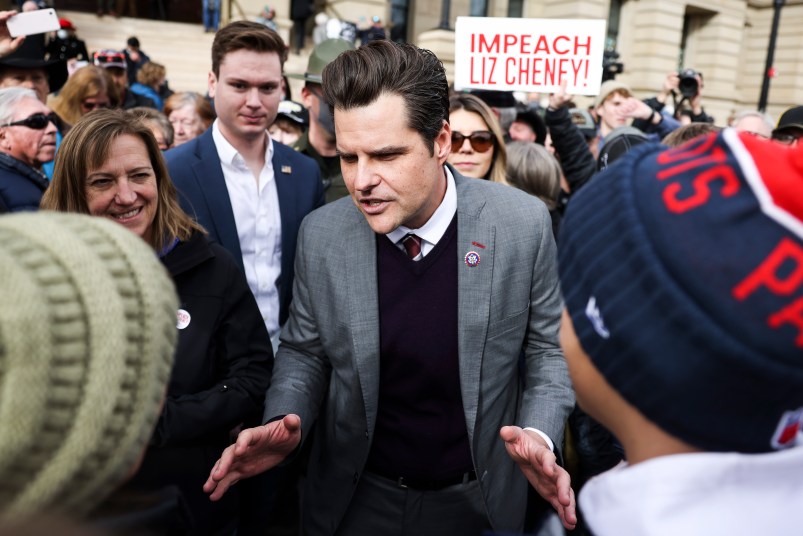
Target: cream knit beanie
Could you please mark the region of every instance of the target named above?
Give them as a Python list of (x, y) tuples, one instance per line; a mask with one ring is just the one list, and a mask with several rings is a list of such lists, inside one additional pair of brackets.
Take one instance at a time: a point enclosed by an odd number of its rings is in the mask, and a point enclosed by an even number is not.
[(13, 519), (42, 512), (80, 516), (101, 502), (129, 474), (145, 448), (159, 414), (171, 368), (175, 344), (177, 299), (171, 280), (151, 248), (143, 240), (115, 222), (81, 215), (44, 212), (0, 217), (0, 519)]

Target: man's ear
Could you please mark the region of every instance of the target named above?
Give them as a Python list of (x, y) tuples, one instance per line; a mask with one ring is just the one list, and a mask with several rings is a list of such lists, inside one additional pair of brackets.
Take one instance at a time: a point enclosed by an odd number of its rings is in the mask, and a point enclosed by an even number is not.
[(212, 70), (208, 74), (208, 93), (210, 98), (215, 98), (215, 93), (217, 82), (217, 77)]
[(451, 128), (448, 121), (444, 120), (441, 128), (434, 141), (434, 151), (441, 165), (445, 163), (451, 151)]
[(302, 87), (301, 92), (302, 104), (307, 110), (311, 110), (313, 102), (314, 94), (308, 89), (306, 85)]

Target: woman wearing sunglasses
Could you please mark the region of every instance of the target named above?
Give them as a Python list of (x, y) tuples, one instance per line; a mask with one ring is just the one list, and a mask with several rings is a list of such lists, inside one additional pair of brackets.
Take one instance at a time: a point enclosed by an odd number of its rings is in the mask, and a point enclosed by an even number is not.
[(57, 118), (38, 98), (34, 90), (16, 87), (0, 90), (0, 213), (37, 210), (41, 197), (49, 184), (41, 169), (42, 164), (53, 160), (56, 146)]
[(86, 114), (97, 109), (116, 108), (119, 104), (120, 100), (118, 91), (109, 73), (103, 68), (92, 65), (88, 65), (75, 72), (68, 80), (52, 103), (54, 111), (69, 125), (73, 125)]
[(54, 178), (42, 201), (42, 209), (88, 214), (108, 218), (129, 229), (150, 244), (175, 282), (181, 305), (177, 313), (178, 344), (165, 404), (140, 470), (130, 483), (130, 488), (152, 492), (172, 484), (179, 487), (197, 523), (188, 533), (196, 535), (213, 534), (226, 530), (230, 535), (238, 513), (237, 497), (212, 503), (201, 488), (219, 454), (229, 443), (229, 432), (239, 425), (252, 426), (259, 423), (272, 365), (272, 351), (267, 329), (244, 275), (232, 256), (222, 247), (208, 241), (204, 230), (181, 209), (161, 151), (149, 128), (136, 115), (117, 110), (99, 110), (83, 117), (64, 138), (57, 157)]
[(460, 94), (450, 98), (450, 122), (452, 133), (452, 147), (447, 162), (465, 176), (489, 180), (506, 184), (506, 152), (502, 132), (497, 119), (489, 107), (477, 97), (469, 94)]

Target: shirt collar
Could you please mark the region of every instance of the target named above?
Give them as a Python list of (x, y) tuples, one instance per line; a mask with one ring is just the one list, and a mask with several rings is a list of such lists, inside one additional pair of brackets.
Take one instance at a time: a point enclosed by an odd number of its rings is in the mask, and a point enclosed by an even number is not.
[(427, 222), (421, 227), (417, 229), (412, 229), (403, 225), (397, 228), (386, 235), (393, 243), (396, 243), (409, 233), (414, 233), (423, 240), (433, 245), (437, 244), (448, 228), (457, 210), (457, 201), (455, 181), (448, 167), (443, 166), (446, 175), (447, 185), (446, 191), (443, 199), (441, 203)]
[[(226, 164), (233, 165), (238, 157), (242, 161), (242, 157), (238, 151), (225, 137), (220, 130), (218, 118), (213, 122), (212, 129), (212, 136), (221, 162)], [(267, 166), (272, 162), (273, 148), (273, 142), (266, 130), (266, 136), (268, 141), (265, 156), (265, 162)]]

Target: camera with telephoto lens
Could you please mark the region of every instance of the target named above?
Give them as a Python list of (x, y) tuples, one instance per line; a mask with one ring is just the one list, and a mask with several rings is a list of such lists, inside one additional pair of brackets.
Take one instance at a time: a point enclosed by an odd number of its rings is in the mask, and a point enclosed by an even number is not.
[(602, 76), (602, 82), (615, 79), (616, 75), (623, 73), (624, 68), (624, 64), (619, 61), (620, 54), (613, 50), (606, 49), (603, 53)]
[(682, 96), (688, 99), (695, 97), (699, 92), (699, 84), (697, 78), (698, 75), (702, 80), (702, 73), (691, 69), (686, 68), (678, 72), (679, 81), (678, 88)]

